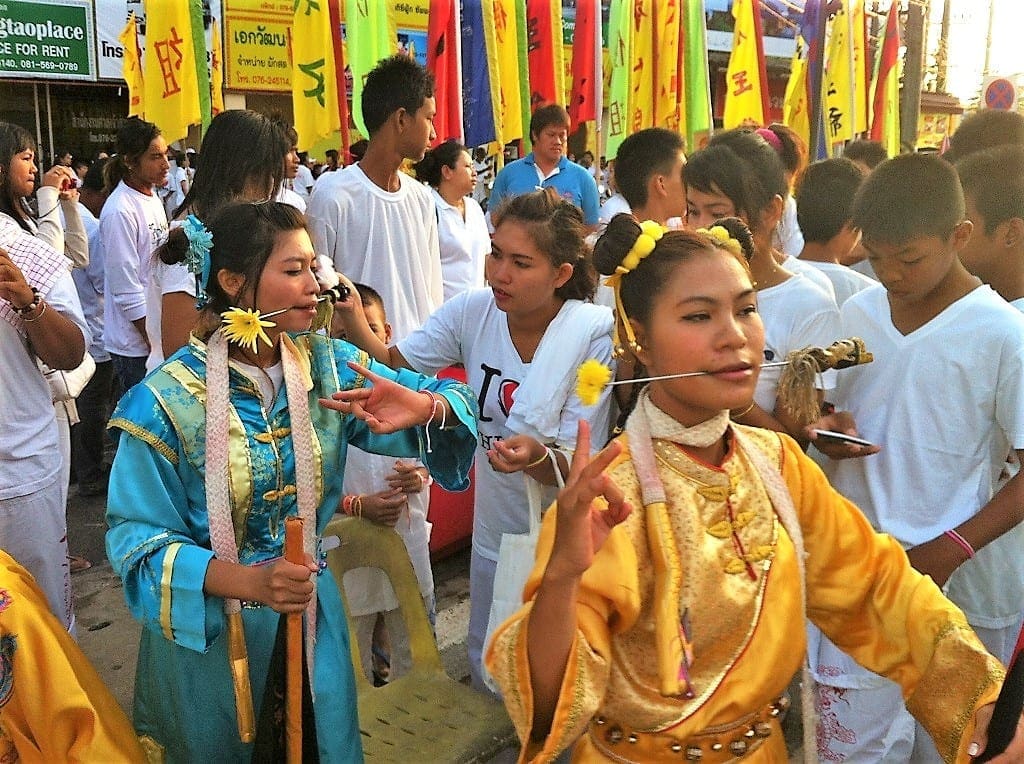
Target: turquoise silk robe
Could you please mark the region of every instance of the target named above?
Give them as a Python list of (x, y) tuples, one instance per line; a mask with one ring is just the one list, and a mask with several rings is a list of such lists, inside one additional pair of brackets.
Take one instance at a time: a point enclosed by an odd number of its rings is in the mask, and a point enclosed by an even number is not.
[[(170, 762), (249, 761), (252, 746), (239, 742), (222, 599), (203, 592), (206, 569), (212, 557), (205, 493), (205, 345), (194, 339), (123, 397), (109, 425), (122, 431), (111, 474), (107, 513), (106, 553), (122, 579), (129, 609), (143, 624), (135, 687), (134, 725), (143, 742)], [(317, 442), (298, 446), (313, 449), (319, 467), (317, 529), (320, 534), (339, 506), (348, 443), (370, 452), (423, 460), (436, 480), (449, 491), (466, 489), (476, 441), (476, 398), (467, 386), (378, 365), (350, 344), (308, 333), (293, 338), (310, 371), (309, 406)], [(232, 364), (229, 368), (231, 432), (229, 462), (233, 519), (241, 564), (263, 564), (283, 555), (285, 517), (297, 514), (294, 456), (286, 391), (281, 388), (273, 401), (263, 401), (257, 385)], [(312, 685), (321, 763), (362, 761), (349, 642), (341, 599), (333, 578), (328, 573), (317, 578), (317, 638)], [(438, 392), (449, 401), (460, 424), (450, 429), (430, 428), (431, 452), (427, 453), (423, 427), (388, 435), (374, 435), (362, 421), (319, 406), (317, 398), (368, 384), (345, 364), (353, 360), (410, 388)], [(280, 614), (258, 603), (244, 603), (243, 611), (254, 707), (258, 718)]]

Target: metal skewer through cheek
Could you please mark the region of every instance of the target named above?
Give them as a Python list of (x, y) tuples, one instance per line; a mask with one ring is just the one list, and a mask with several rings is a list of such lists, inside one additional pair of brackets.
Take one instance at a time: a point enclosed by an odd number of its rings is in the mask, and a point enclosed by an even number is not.
[[(619, 380), (608, 382), (608, 386), (649, 382), (670, 379), (682, 378), (706, 375), (710, 375), (716, 373), (711, 371), (699, 371), (694, 372), (664, 375), (640, 378)], [(787, 366), (787, 361), (765, 363), (758, 368), (763, 369)]]
[[(325, 290), (322, 294), (317, 297), (317, 303), (329, 300), (332, 304), (337, 302), (346, 300), (349, 296), (350, 292), (349, 288), (343, 284), (339, 284), (338, 286)], [(260, 315), (260, 319), (267, 319), (288, 312), (294, 308), (284, 308)]]

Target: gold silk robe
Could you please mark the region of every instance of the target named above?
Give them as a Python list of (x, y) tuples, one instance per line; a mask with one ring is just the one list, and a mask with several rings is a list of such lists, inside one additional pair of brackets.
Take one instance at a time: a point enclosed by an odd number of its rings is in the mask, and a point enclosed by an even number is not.
[[(654, 635), (653, 575), (639, 486), (624, 435), (625, 449), (608, 470), (634, 510), (624, 523), (614, 529), (582, 578), (577, 603), (577, 627), (551, 731), (544, 741), (531, 741), (533, 707), (526, 647), (531, 605), (552, 550), (556, 508), (545, 515), (534, 568), (524, 592), (525, 606), (496, 632), (487, 652), (487, 666), (498, 682), (524, 748), (520, 761), (547, 761), (575, 743), (573, 761), (684, 761), (688, 748), (700, 744), (703, 762), (726, 761), (737, 737), (744, 737), (745, 761), (786, 761), (786, 748), (771, 702), (782, 694), (804, 658), (806, 643), (795, 548), (773, 509), (758, 472), (730, 435), (731, 445), (721, 469), (701, 463), (670, 442), (655, 439), (654, 448), (683, 570), (682, 607), (689, 606), (689, 632), (695, 658), (689, 669), (694, 698), (660, 695)], [(945, 760), (965, 760), (976, 708), (996, 699), (1003, 672), (1000, 663), (986, 652), (961, 613), (930, 580), (912, 569), (902, 548), (890, 536), (876, 534), (857, 508), (832, 489), (819, 469), (789, 437), (744, 426), (746, 437), (781, 471), (795, 508), (806, 548), (807, 617), (863, 665), (901, 684), (909, 711), (929, 730)]]
[(83, 653), (50, 611), (45, 597), (29, 573), (8, 555), (0, 549), (0, 761), (45, 764), (52, 762), (103, 762), (109, 764), (146, 761), (130, 722)]

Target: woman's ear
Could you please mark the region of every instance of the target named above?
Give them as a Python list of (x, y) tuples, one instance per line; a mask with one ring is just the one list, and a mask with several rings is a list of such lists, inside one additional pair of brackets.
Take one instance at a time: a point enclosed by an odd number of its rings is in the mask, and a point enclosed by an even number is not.
[(785, 201), (782, 196), (776, 194), (768, 205), (762, 212), (761, 219), (763, 229), (772, 233), (782, 220), (785, 207)]
[(573, 274), (574, 270), (574, 266), (569, 263), (562, 263), (557, 268), (557, 273), (555, 281), (555, 288), (557, 289), (562, 287), (569, 281)]
[(632, 353), (636, 359), (646, 367), (649, 365), (650, 355), (647, 350), (646, 333), (644, 326), (638, 320), (630, 318), (629, 323), (633, 331), (635, 337), (636, 347), (627, 347), (626, 350)]
[(237, 303), (239, 297), (245, 285), (245, 277), (241, 274), (225, 269), (219, 269), (216, 275), (217, 282), (223, 292), (230, 298), (233, 303)]

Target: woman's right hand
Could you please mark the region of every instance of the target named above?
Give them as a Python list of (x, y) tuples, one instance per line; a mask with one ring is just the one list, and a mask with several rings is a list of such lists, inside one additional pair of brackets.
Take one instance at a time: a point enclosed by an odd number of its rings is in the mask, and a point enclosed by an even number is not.
[(41, 177), (41, 186), (49, 186), (55, 188), (59, 191), (66, 191), (65, 182), (71, 183), (73, 175), (71, 169), (61, 165), (55, 165)]
[(0, 298), (9, 302), (16, 310), (25, 307), (33, 302), (34, 294), (31, 287), (27, 282), (22, 272), (10, 258), (6, 250), (0, 247)]
[[(589, 423), (580, 419), (576, 445), (566, 482), (557, 499), (557, 516), (554, 546), (545, 576), (579, 578), (591, 565), (595, 556), (615, 526), (624, 521), (632, 510), (620, 488), (604, 472), (621, 451), (621, 445), (614, 440), (591, 459), (590, 454), (590, 436)], [(602, 509), (594, 503), (598, 496), (603, 496), (607, 503), (607, 509)]]
[(307, 554), (306, 564), (302, 565), (289, 562), (282, 558), (271, 564), (251, 569), (258, 572), (258, 594), (257, 599), (281, 614), (303, 612), (313, 593), (313, 585), (310, 578), (318, 570)]

